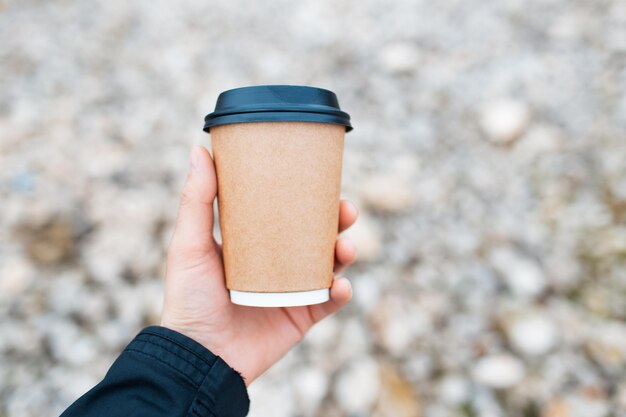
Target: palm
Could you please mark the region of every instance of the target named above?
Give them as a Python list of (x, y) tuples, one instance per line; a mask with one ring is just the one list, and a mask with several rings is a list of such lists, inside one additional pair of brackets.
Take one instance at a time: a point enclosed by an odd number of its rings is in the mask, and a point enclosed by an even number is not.
[[(327, 303), (309, 306), (295, 307), (267, 308), (250, 307), (232, 304), (224, 284), (222, 260), (220, 254), (207, 252), (201, 261), (179, 278), (187, 284), (168, 289), (166, 302), (178, 306), (171, 315), (164, 315), (163, 324), (167, 327), (174, 328), (193, 338), (219, 355), (240, 372), (250, 381), (274, 363), (299, 341), (314, 324), (332, 312), (335, 305)], [(344, 264), (337, 262), (338, 269)], [(335, 283), (333, 290), (337, 291)]]

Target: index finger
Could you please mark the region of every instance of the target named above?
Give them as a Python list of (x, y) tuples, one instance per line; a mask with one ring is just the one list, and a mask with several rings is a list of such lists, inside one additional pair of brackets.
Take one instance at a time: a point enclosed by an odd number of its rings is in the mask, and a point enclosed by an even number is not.
[(358, 210), (354, 204), (346, 200), (340, 200), (339, 218), (339, 222), (338, 231), (340, 233), (344, 231), (354, 224), (358, 216)]

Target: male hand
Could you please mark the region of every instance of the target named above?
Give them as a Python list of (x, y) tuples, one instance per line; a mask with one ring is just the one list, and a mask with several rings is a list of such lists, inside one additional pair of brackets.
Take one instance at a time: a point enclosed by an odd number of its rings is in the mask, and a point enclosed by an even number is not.
[[(165, 299), (161, 325), (181, 333), (195, 340), (220, 357), (241, 374), (247, 386), (297, 344), (314, 324), (340, 309), (350, 301), (352, 294), (350, 282), (344, 278), (336, 278), (332, 284), (329, 301), (321, 304), (300, 307), (266, 308), (249, 307), (232, 304), (225, 284), (221, 248), (213, 238), (213, 203), (217, 193), (217, 184), (214, 164), (207, 150), (202, 147), (194, 147), (190, 159), (191, 167), (182, 193), (179, 213), (175, 231), (168, 253), (165, 287)], [(357, 255), (354, 246), (348, 239), (337, 239), (335, 251), (335, 273), (354, 261)], [(338, 232), (345, 230), (357, 220), (357, 209), (350, 202), (342, 201), (340, 205)]]

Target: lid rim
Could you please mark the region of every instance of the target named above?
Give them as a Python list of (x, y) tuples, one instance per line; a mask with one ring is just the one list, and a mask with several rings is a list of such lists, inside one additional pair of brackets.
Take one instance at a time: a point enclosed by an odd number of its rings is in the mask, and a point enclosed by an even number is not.
[(208, 120), (226, 115), (241, 114), (265, 112), (290, 112), (311, 113), (336, 115), (341, 117), (350, 118), (349, 114), (341, 110), (329, 106), (315, 105), (283, 105), (272, 105), (268, 106), (264, 104), (258, 107), (252, 106), (238, 108), (234, 107), (225, 108), (220, 111), (215, 111), (205, 116), (205, 121)]
[(287, 85), (260, 85), (256, 86), (245, 86), (224, 91), (218, 97), (214, 111), (206, 115), (204, 119), (204, 130), (208, 132), (211, 127), (223, 124), (250, 122), (290, 121), (316, 122), (336, 124), (345, 126), (347, 131), (352, 130), (349, 114), (341, 110), (335, 93), (326, 89), (309, 86)]
[(260, 112), (232, 114), (219, 116), (205, 121), (203, 131), (210, 133), (210, 128), (222, 125), (243, 123), (266, 122), (301, 122), (324, 123), (338, 125), (345, 127), (346, 132), (350, 132), (353, 128), (350, 122), (349, 116), (346, 118), (335, 115), (322, 113), (300, 112), (291, 111), (289, 112)]

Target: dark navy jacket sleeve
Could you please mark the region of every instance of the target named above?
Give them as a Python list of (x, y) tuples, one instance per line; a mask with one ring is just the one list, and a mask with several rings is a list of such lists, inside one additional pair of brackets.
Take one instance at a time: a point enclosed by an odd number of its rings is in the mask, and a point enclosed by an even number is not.
[(166, 328), (153, 326), (145, 329), (128, 345), (100, 383), (79, 399), (64, 412), (61, 417), (211, 417), (240, 417), (247, 415), (249, 404), (248, 396), (242, 377), (221, 359), (193, 340)]

